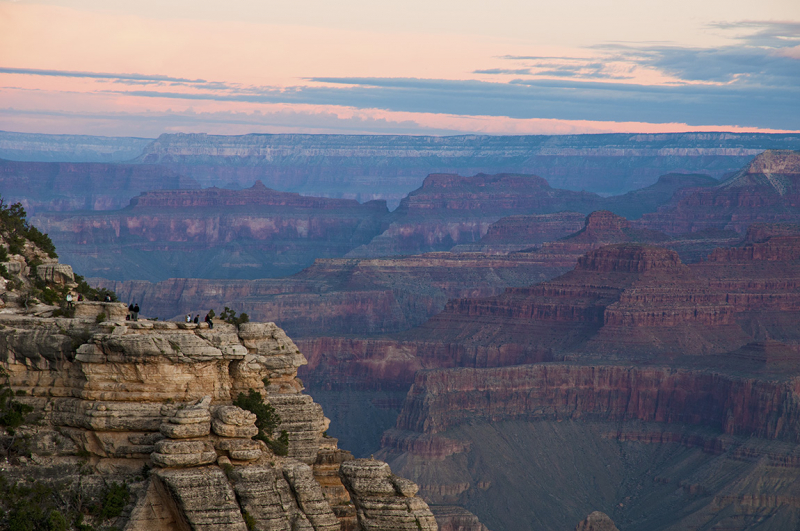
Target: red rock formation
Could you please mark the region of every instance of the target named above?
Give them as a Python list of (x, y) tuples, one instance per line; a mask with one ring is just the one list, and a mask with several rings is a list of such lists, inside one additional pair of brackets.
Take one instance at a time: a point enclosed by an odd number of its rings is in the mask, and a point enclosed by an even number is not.
[(367, 245), (351, 252), (349, 256), (360, 257), (383, 256), (447, 250), (457, 244), (476, 242), (487, 233), (489, 226), (502, 217), (517, 214), (541, 214), (568, 211), (587, 213), (596, 210), (604, 200), (595, 194), (552, 189), (545, 180), (535, 175), (498, 174), (494, 175), (479, 174), (473, 177), (464, 177), (453, 174), (430, 174), (420, 188), (408, 194), (389, 218), (391, 223), (387, 230)]
[(341, 256), (355, 247), (368, 241), (383, 229), (382, 221), (388, 212), (384, 202), (358, 203), (352, 200), (312, 198), (270, 190), (259, 183), (248, 190), (234, 191), (216, 189), (191, 191), (176, 190), (145, 193), (132, 201), (129, 208), (113, 212), (49, 213), (35, 217), (32, 222), (50, 235), (62, 255), (76, 265), (77, 270), (91, 276), (161, 280), (172, 277), (217, 277), (262, 278), (294, 273), (321, 257)]
[(579, 231), (585, 226), (586, 216), (576, 212), (559, 212), (559, 213), (536, 215), (521, 215), (504, 217), (489, 226), (486, 235), (482, 237), (480, 241), (474, 244), (464, 244), (454, 247), (451, 251), (474, 251), (494, 253), (506, 253), (540, 246), (542, 243), (554, 241)]
[[(788, 344), (800, 343), (800, 333), (796, 325), (800, 312), (800, 236), (783, 236), (789, 229), (779, 227), (777, 236), (769, 237), (769, 227), (754, 227), (752, 234), (763, 241), (714, 252), (708, 261), (689, 265), (682, 264), (674, 250), (621, 243), (594, 250), (580, 258), (574, 270), (558, 278), (531, 287), (509, 288), (501, 295), (485, 298), (458, 298), (450, 300), (444, 310), (419, 327), (390, 338), (364, 340), (331, 338), (307, 339), (302, 346), (311, 363), (303, 377), (312, 382), (359, 382), (364, 386), (396, 385), (383, 379), (383, 366), (388, 363), (405, 378), (417, 368), (488, 367), (557, 359), (667, 359), (734, 352), (756, 341), (777, 341)], [(594, 229), (591, 220), (586, 230), (574, 238), (546, 244), (534, 256), (555, 248), (592, 246)], [(601, 224), (618, 228), (620, 221), (602, 213), (589, 218), (607, 221)], [(409, 370), (400, 371), (396, 365), (405, 360)]]
[(731, 178), (716, 186), (702, 189), (685, 189), (677, 192), (673, 200), (655, 213), (645, 214), (635, 226), (657, 230), (670, 234), (676, 234), (700, 231), (706, 229), (720, 229), (733, 230), (743, 234), (752, 223), (796, 222), (800, 221), (800, 162), (800, 151), (766, 151), (754, 159), (752, 163)]
[(466, 422), (507, 420), (562, 419), (604, 420), (614, 422), (636, 420), (650, 422), (700, 425), (717, 429), (723, 433), (800, 442), (799, 387), (793, 380), (780, 382), (738, 377), (707, 371), (678, 370), (665, 367), (595, 366), (579, 366), (564, 364), (540, 364), (524, 366), (483, 369), (458, 369), (425, 371), (418, 373), (397, 423), (397, 429), (435, 435)]
[(607, 515), (599, 511), (594, 511), (585, 519), (579, 523), (575, 529), (575, 531), (619, 531), (611, 518)]
[(443, 309), (448, 299), (455, 297), (479, 297), (497, 295), (507, 287), (526, 285), (551, 278), (569, 269), (575, 257), (543, 259), (532, 253), (516, 253), (506, 256), (490, 256), (479, 254), (430, 253), (425, 255), (379, 259), (319, 259), (310, 267), (291, 277), (280, 279), (239, 280), (171, 279), (158, 282), (92, 280), (93, 284), (113, 289), (123, 300), (140, 302), (150, 315), (167, 318), (228, 306), (238, 312), (245, 312), (255, 319), (267, 319), (277, 322), (295, 337), (350, 334), (362, 336), (401, 331), (419, 325)]

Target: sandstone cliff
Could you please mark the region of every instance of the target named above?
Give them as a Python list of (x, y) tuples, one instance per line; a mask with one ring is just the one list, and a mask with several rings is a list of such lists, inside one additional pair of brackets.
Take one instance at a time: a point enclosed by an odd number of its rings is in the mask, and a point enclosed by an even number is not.
[(448, 250), (458, 244), (476, 242), (485, 235), (490, 225), (502, 217), (517, 214), (540, 214), (568, 211), (587, 213), (599, 208), (604, 199), (594, 194), (552, 188), (539, 176), (507, 174), (490, 175), (478, 174), (471, 178), (452, 174), (430, 174), (420, 188), (408, 194), (390, 216), (388, 229), (366, 245), (349, 252), (350, 257), (373, 257)]
[[(295, 370), (306, 361), (289, 338), (273, 324), (247, 323), (238, 328), (219, 322), (210, 330), (207, 325), (144, 321), (135, 322), (40, 318), (6, 313), (0, 317), (3, 366), (9, 371), (11, 388), (40, 415), (39, 425), (20, 428), (33, 442), (28, 454), (34, 465), (4, 467), (6, 479), (25, 482), (24, 477), (42, 477), (57, 469), (86, 462), (91, 474), (108, 474), (109, 479), (127, 478), (137, 499), (117, 523), (128, 529), (179, 529), (182, 521), (191, 529), (246, 529), (246, 519), (264, 529), (287, 529), (291, 526), (307, 529), (437, 529), (434, 518), (410, 482), (394, 477), (385, 463), (353, 459), (336, 448), (336, 441), (322, 436), (327, 425), (320, 407), (302, 392)], [(250, 439), (258, 430), (244, 429), (251, 420), (236, 420), (242, 410), (229, 405), (239, 392), (260, 391), (282, 420), (278, 428), (288, 432), (288, 452), (285, 458), (274, 454), (265, 444)], [(135, 479), (138, 469), (150, 461), (156, 466), (146, 479)]]
[[(307, 362), (290, 338), (273, 323), (178, 323), (129, 318), (125, 303), (77, 301), (40, 304), (32, 295), (20, 296), (34, 283), (33, 270), (46, 285), (35, 295), (45, 301), (47, 290), (86, 289), (74, 281), (69, 267), (54, 263), (36, 265), (42, 257), (30, 240), (25, 242), (22, 255), (11, 255), (0, 286), (0, 451), (4, 457), (0, 485), (0, 527), (11, 528), (86, 529), (88, 525), (110, 525), (132, 531), (173, 530), (385, 530), (437, 530), (437, 523), (426, 503), (416, 496), (417, 485), (392, 474), (388, 464), (370, 459), (355, 460), (325, 433), (329, 423), (318, 404), (305, 394), (296, 370)], [(7, 250), (11, 232), (2, 227), (0, 246)]]
[[(452, 174), (432, 174), (427, 177), (420, 188), (410, 193), (387, 219), (390, 224), (387, 230), (365, 245), (350, 252), (349, 256), (382, 256), (452, 249), (456, 251), (473, 250), (495, 252), (499, 250), (518, 250), (558, 238), (576, 230), (576, 219), (570, 216), (569, 211), (586, 214), (596, 210), (607, 209), (619, 215), (635, 218), (654, 210), (671, 199), (676, 191), (688, 187), (706, 187), (717, 182), (710, 177), (702, 175), (664, 175), (654, 185), (620, 196), (603, 198), (593, 194), (553, 188), (539, 176), (508, 174), (490, 175), (478, 174), (471, 178)], [(501, 234), (524, 229), (510, 241), (498, 240), (502, 247), (496, 248), (492, 242)], [(512, 216), (512, 227), (504, 229), (503, 217)], [(493, 223), (498, 223), (499, 233), (490, 231)], [(522, 247), (513, 246), (530, 240), (530, 244)]]
[(800, 151), (767, 151), (754, 159), (750, 164), (730, 178), (716, 186), (697, 190), (688, 189), (678, 192), (670, 203), (660, 208), (658, 212), (644, 215), (638, 226), (675, 234), (701, 231), (705, 229), (725, 229), (743, 233), (753, 223), (796, 222), (800, 220), (797, 207), (800, 201)]

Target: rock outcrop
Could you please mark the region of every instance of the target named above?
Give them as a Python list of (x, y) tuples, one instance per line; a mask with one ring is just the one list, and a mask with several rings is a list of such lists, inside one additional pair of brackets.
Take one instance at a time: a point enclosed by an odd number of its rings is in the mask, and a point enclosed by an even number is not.
[(576, 212), (558, 212), (558, 213), (535, 215), (519, 215), (503, 217), (488, 227), (486, 234), (476, 243), (458, 245), (453, 248), (452, 252), (482, 252), (502, 254), (537, 247), (544, 243), (560, 239), (579, 231), (584, 227), (586, 216)]
[[(76, 301), (61, 308), (40, 304), (30, 297), (28, 309), (13, 294), (30, 283), (31, 264), (40, 258), (30, 242), (24, 241), (17, 273), (6, 272), (0, 294), (6, 306), (0, 314), (0, 409), (0, 451), (4, 455), (1, 526), (21, 518), (19, 503), (35, 504), (27, 518), (36, 523), (44, 497), (13, 501), (25, 492), (58, 492), (53, 510), (42, 514), (52, 522), (68, 521), (60, 510), (131, 531), (188, 529), (242, 531), (253, 528), (277, 530), (301, 529), (316, 530), (403, 529), (413, 524), (418, 529), (436, 529), (435, 519), (412, 482), (393, 476), (362, 474), (366, 481), (389, 481), (399, 489), (376, 500), (370, 492), (351, 489), (357, 483), (339, 469), (354, 458), (324, 433), (329, 424), (320, 407), (303, 391), (296, 369), (307, 362), (290, 338), (273, 323), (246, 323), (242, 325), (130, 320), (125, 303)], [(48, 282), (41, 290), (57, 289), (68, 271), (52, 263), (37, 281)], [(81, 500), (99, 497), (98, 506), (90, 512)], [(254, 412), (237, 407), (233, 402), (248, 405)]]
[(488, 175), (480, 174), (470, 177), (451, 174), (430, 174), (420, 188), (408, 194), (389, 218), (390, 226), (369, 243), (350, 252), (349, 257), (374, 257), (448, 250), (458, 244), (477, 242), (486, 234), (489, 226), (504, 216), (519, 214), (544, 214), (565, 211), (588, 213), (599, 208), (604, 200), (595, 194), (550, 188), (548, 182), (538, 176), (509, 174)]
[[(339, 480), (338, 467), (353, 458), (337, 449), (335, 440), (323, 437), (327, 424), (320, 407), (304, 394), (296, 375), (297, 367), (306, 362), (294, 344), (275, 324), (247, 323), (239, 327), (218, 322), (212, 330), (206, 325), (152, 321), (104, 321), (70, 318), (43, 318), (1, 314), (0, 343), (3, 347), (3, 366), (10, 374), (9, 384), (42, 416), (41, 427), (26, 428), (40, 438), (53, 437), (64, 441), (64, 448), (52, 457), (53, 466), (78, 454), (93, 455), (98, 473), (105, 462), (130, 461), (130, 468), (147, 461), (156, 466), (131, 514), (126, 529), (152, 529), (153, 514), (163, 514), (166, 506), (192, 529), (246, 529), (245, 515), (265, 529), (320, 529), (361, 528), (400, 529), (419, 522), (423, 529), (436, 529), (432, 515), (423, 501), (415, 497), (416, 486), (403, 479), (371, 473), (375, 482), (389, 481), (401, 487), (376, 500), (345, 472)], [(258, 389), (282, 419), (278, 428), (288, 433), (287, 457), (275, 455), (263, 442), (251, 439), (257, 432), (255, 415), (230, 404), (243, 389)], [(348, 509), (353, 502), (362, 511), (354, 513)], [(315, 480), (318, 469), (322, 483)]]
[(392, 475), (389, 467), (386, 463), (369, 459), (359, 459), (342, 464), (341, 471), (345, 485), (353, 493), (357, 512), (364, 528), (379, 531), (412, 531), (416, 530), (435, 531), (439, 529), (434, 517), (427, 505), (416, 495), (418, 488), (415, 484), (403, 478)]
[(729, 230), (744, 233), (753, 223), (773, 223), (780, 222), (797, 223), (800, 219), (797, 207), (800, 202), (800, 151), (778, 151), (770, 150), (756, 157), (748, 166), (718, 185), (701, 189), (686, 189), (678, 192), (672, 200), (654, 213), (644, 215), (637, 226), (661, 231), (670, 234), (697, 232), (710, 229)]
[(619, 531), (611, 518), (607, 515), (599, 511), (595, 511), (588, 515), (586, 519), (582, 521), (576, 526), (575, 531)]

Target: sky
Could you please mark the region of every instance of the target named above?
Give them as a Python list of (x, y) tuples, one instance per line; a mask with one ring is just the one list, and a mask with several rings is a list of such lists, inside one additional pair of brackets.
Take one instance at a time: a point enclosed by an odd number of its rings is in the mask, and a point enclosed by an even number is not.
[(556, 134), (621, 132), (730, 131), (800, 131), (800, 0), (564, 0), (547, 2), (528, 0), (297, 0), (277, 2), (270, 0), (39, 0), (0, 1), (0, 131), (152, 137), (166, 132), (249, 133), (444, 134)]

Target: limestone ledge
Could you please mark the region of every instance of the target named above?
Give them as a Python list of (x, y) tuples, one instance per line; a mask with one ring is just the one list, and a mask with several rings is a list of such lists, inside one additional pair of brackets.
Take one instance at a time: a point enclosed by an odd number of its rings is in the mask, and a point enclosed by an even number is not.
[[(251, 517), (259, 529), (276, 530), (437, 529), (426, 503), (416, 496), (417, 485), (373, 464), (350, 466), (347, 477), (340, 468), (353, 460), (351, 453), (337, 449), (336, 440), (322, 436), (330, 423), (312, 397), (303, 394), (296, 370), (307, 362), (293, 341), (273, 323), (246, 323), (238, 327), (220, 322), (213, 326), (143, 320), (134, 322), (117, 319), (98, 323), (96, 318), (43, 318), (0, 313), (0, 360), (10, 375), (9, 381), (19, 400), (32, 405), (41, 420), (35, 431), (33, 452), (44, 452), (49, 463), (87, 454), (100, 472), (104, 467), (155, 465), (126, 522), (121, 522), (127, 531), (181, 529), (245, 531)], [(260, 393), (283, 419), (277, 430), (286, 430), (289, 436), (288, 456), (275, 456), (263, 442), (250, 439), (255, 432), (253, 415), (231, 405), (236, 396), (252, 389)], [(88, 303), (93, 311), (112, 315), (124, 305), (112, 303)]]

